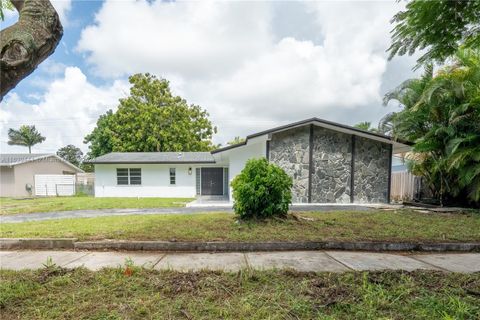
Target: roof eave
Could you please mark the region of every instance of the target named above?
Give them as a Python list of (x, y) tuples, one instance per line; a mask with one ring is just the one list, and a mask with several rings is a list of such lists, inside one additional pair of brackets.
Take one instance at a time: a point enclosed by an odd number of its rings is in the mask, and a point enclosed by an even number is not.
[(322, 124), (330, 126), (337, 127), (365, 135), (370, 136), (373, 138), (387, 140), (385, 143), (391, 143), (389, 144), (399, 143), (404, 144), (413, 147), (414, 143), (400, 139), (395, 139), (392, 137), (381, 134), (371, 132), (342, 124), (321, 119), (315, 117), (285, 125), (270, 129), (266, 130), (253, 134), (247, 136), (245, 141), (241, 143), (221, 148), (211, 151), (212, 155), (218, 153), (239, 147), (243, 146), (247, 144), (249, 139), (252, 139), (261, 136), (281, 131), (287, 130), (291, 128), (311, 124), (316, 122)]
[[(240, 143), (231, 145), (214, 150), (211, 151), (211, 154), (215, 154), (221, 152), (236, 148), (242, 146), (246, 145), (247, 144), (247, 140), (244, 140), (246, 141)], [(248, 140), (248, 137), (247, 138)]]
[(94, 164), (213, 164), (217, 162), (212, 160), (213, 161), (85, 161), (85, 163)]

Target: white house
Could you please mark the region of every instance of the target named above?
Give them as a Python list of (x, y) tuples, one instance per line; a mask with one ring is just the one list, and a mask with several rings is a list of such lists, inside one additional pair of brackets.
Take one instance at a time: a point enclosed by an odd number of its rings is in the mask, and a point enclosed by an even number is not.
[(293, 201), (297, 203), (343, 203), (388, 202), (390, 191), (391, 163), (393, 154), (408, 151), (410, 147), (406, 144), (394, 140), (390, 137), (365, 131), (352, 127), (316, 118), (312, 118), (247, 136), (245, 142), (208, 152), (136, 152), (122, 153), (114, 152), (96, 158), (91, 161), (95, 166), (95, 197), (186, 197), (221, 196), (228, 200), (231, 193), (230, 182), (244, 167), (247, 159), (264, 157), (283, 168), (293, 179)]

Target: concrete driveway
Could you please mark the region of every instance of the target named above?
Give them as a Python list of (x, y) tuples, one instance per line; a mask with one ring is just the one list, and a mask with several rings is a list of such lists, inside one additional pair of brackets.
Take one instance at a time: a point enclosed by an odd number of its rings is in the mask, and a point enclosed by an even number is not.
[[(60, 219), (87, 218), (109, 216), (142, 215), (169, 214), (190, 214), (214, 212), (222, 212), (233, 213), (232, 206), (228, 204), (226, 205), (218, 205), (194, 207), (151, 208), (141, 209), (111, 209), (89, 210), (62, 211), (54, 212), (35, 213), (0, 216), (0, 223), (19, 223), (33, 221), (38, 221)], [(305, 205), (292, 205), (290, 210), (299, 212), (316, 211), (354, 210), (359, 211), (372, 210), (372, 206), (360, 205), (339, 205), (331, 204), (325, 205), (307, 204)]]

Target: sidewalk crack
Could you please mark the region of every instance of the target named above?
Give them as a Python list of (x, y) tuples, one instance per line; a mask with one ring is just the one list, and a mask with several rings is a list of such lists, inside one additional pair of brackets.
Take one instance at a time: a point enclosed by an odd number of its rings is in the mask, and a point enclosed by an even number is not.
[(163, 253), (157, 261), (152, 265), (152, 269), (154, 269), (160, 262), (161, 261), (167, 256), (167, 253)]
[(348, 269), (354, 271), (356, 270), (352, 267), (335, 258), (335, 257), (329, 254), (328, 252), (324, 251), (324, 254), (338, 263), (342, 265)]
[(76, 261), (81, 259), (82, 258), (87, 256), (91, 254), (91, 252), (85, 252), (87, 253), (83, 252), (86, 253), (78, 257), (73, 259), (74, 260), (71, 260), (64, 264), (63, 265), (62, 267), (67, 267), (67, 265), (72, 263)]
[(428, 265), (434, 268), (434, 270), (438, 270), (447, 272), (451, 272), (450, 270), (443, 268), (428, 262), (424, 261), (413, 256), (408, 256), (407, 254), (407, 257), (418, 262), (420, 262), (424, 264)]

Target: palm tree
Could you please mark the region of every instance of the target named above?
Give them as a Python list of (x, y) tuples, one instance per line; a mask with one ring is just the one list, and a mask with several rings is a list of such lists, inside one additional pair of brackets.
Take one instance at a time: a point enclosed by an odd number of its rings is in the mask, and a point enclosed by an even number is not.
[(30, 126), (26, 125), (23, 125), (17, 130), (10, 128), (8, 132), (9, 141), (8, 142), (9, 145), (13, 145), (28, 146), (29, 152), (31, 154), (31, 147), (36, 144), (43, 142), (46, 138), (41, 135), (36, 129), (34, 125)]
[(371, 122), (365, 121), (366, 122), (361, 122), (354, 125), (354, 127), (362, 130), (367, 131), (374, 133), (384, 133), (377, 128), (375, 128), (371, 126)]
[(228, 142), (227, 141), (227, 145), (235, 145), (241, 143), (245, 141), (245, 139), (238, 136), (235, 136), (234, 139)]
[(371, 122), (368, 122), (364, 121), (366, 122), (361, 122), (354, 125), (354, 127), (359, 129), (367, 131), (370, 130), (371, 126)]
[(407, 80), (394, 90), (386, 95), (384, 99), (385, 104), (392, 100), (398, 101), (404, 110), (386, 116), (386, 122), (391, 125), (393, 137), (411, 141), (415, 143), (413, 150), (416, 156), (411, 166), (413, 172), (425, 177), (432, 190), (439, 198), (441, 204), (452, 199), (466, 201), (467, 196), (471, 201), (479, 203), (480, 199), (480, 50), (460, 50), (454, 58), (452, 64), (442, 68), (433, 76), (433, 68), (429, 66), (422, 77), (418, 79)]

